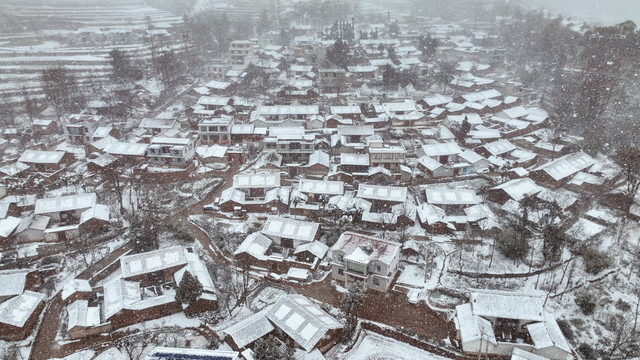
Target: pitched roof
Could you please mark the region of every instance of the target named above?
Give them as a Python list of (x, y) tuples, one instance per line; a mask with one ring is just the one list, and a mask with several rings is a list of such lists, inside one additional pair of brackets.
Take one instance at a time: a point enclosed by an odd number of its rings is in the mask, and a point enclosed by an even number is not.
[[(348, 255), (356, 253), (362, 255), (362, 261), (365, 254), (367, 258), (367, 262), (371, 260), (375, 259), (388, 264), (396, 257), (402, 245), (399, 243), (353, 232), (344, 232), (335, 244), (331, 247), (330, 251), (340, 250), (344, 252)], [(367, 250), (363, 255), (359, 249), (366, 246)]]
[(45, 214), (49, 213), (67, 211), (84, 209), (88, 209), (96, 205), (96, 200), (97, 198), (95, 193), (88, 193), (82, 194), (71, 195), (53, 198), (37, 199), (35, 205), (35, 214)]
[(478, 290), (470, 292), (470, 302), (474, 315), (485, 317), (510, 319), (530, 321), (544, 321), (543, 300), (541, 296), (504, 291)]
[(20, 295), (12, 298), (0, 304), (0, 323), (6, 324), (21, 328), (23, 327), (28, 319), (33, 313), (41, 302), (45, 300), (45, 295), (28, 290), (26, 290)]
[(299, 345), (307, 351), (311, 351), (329, 330), (343, 328), (342, 324), (336, 320), (307, 298), (301, 295), (295, 294), (282, 296), (267, 312), (266, 316), (270, 321), (284, 332), (290, 337)]
[(310, 242), (314, 240), (319, 228), (319, 224), (314, 222), (304, 221), (303, 221), (273, 216), (268, 218), (261, 232), (265, 235), (304, 241)]
[(377, 200), (393, 202), (405, 202), (407, 197), (407, 187), (386, 186), (366, 184), (360, 184), (358, 188), (357, 195), (360, 198), (373, 200)]
[(123, 256), (120, 261), (123, 278), (128, 278), (139, 275), (153, 272), (177, 266), (186, 265), (187, 261), (184, 249), (180, 246), (173, 246), (171, 247), (143, 253)]
[(481, 202), (480, 198), (476, 194), (474, 190), (468, 189), (426, 189), (427, 202), (430, 204), (445, 205), (453, 204), (474, 205)]
[(319, 194), (336, 195), (340, 195), (344, 193), (344, 183), (341, 181), (327, 181), (321, 180), (301, 179), (298, 185), (298, 191), (305, 193)]
[(26, 149), (22, 154), (18, 160), (18, 162), (25, 163), (55, 164), (59, 163), (62, 158), (66, 153), (62, 151), (46, 151)]
[(235, 324), (224, 330), (224, 333), (228, 334), (239, 348), (243, 348), (262, 337), (274, 330), (275, 328), (271, 322), (267, 319), (266, 314), (271, 310), (272, 306), (268, 306), (262, 310)]

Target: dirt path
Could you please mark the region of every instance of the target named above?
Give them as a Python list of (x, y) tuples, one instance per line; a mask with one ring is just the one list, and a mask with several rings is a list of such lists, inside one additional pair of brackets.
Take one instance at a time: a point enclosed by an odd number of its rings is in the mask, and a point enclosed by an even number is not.
[(58, 347), (57, 343), (55, 340), (61, 317), (63, 310), (63, 302), (59, 292), (52, 300), (49, 305), (45, 308), (45, 312), (32, 346), (29, 359), (34, 360), (44, 360), (52, 358)]

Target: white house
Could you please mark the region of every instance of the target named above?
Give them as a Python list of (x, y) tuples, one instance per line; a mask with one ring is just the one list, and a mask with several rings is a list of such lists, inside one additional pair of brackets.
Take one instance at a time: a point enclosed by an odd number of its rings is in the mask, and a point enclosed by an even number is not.
[(346, 287), (355, 282), (361, 282), (365, 288), (369, 288), (387, 292), (398, 270), (400, 255), (401, 244), (399, 243), (353, 232), (344, 232), (330, 250), (330, 254), (333, 278), (344, 282)]

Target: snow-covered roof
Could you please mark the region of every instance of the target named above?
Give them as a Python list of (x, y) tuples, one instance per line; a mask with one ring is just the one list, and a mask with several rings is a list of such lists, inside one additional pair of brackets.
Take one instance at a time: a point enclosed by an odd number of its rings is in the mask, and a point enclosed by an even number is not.
[(510, 360), (549, 360), (549, 358), (526, 351), (521, 349), (517, 347), (514, 347), (511, 356)]
[(555, 319), (549, 314), (545, 314), (543, 322), (539, 322), (526, 325), (528, 331), (534, 344), (535, 349), (543, 349), (553, 347), (558, 348), (570, 354), (571, 350)]
[(209, 158), (218, 158), (220, 159), (224, 157), (229, 147), (219, 145), (215, 144), (210, 146), (202, 145), (204, 146), (198, 146), (196, 149), (197, 154), (204, 159)]
[(344, 193), (344, 183), (341, 181), (327, 181), (321, 180), (301, 179), (298, 185), (298, 191), (305, 193), (317, 194), (336, 195), (340, 195)]
[(231, 100), (232, 99), (228, 97), (206, 96), (202, 96), (198, 99), (197, 104), (202, 105), (223, 106), (228, 105)]
[(107, 145), (104, 147), (104, 151), (109, 154), (115, 155), (132, 156), (143, 156), (145, 155), (148, 144), (139, 143), (123, 142), (118, 141)]
[(359, 106), (351, 105), (353, 106), (330, 106), (330, 113), (333, 114), (341, 115), (348, 114), (361, 114), (361, 110)]
[(455, 317), (456, 324), (461, 336), (461, 342), (464, 344), (480, 340), (488, 341), (497, 346), (497, 344), (491, 322), (476, 315), (472, 311), (470, 303), (460, 305), (456, 306), (456, 319)]
[(88, 300), (77, 300), (70, 304), (67, 308), (68, 318), (68, 322), (67, 329), (70, 330), (77, 326), (78, 327), (87, 327), (96, 326), (100, 324), (100, 314), (99, 307), (88, 307)]
[(85, 194), (80, 194), (64, 196), (53, 198), (37, 199), (35, 205), (35, 214), (43, 214), (75, 210), (88, 209), (96, 205), (96, 200), (97, 198), (95, 193), (89, 193)]
[(436, 94), (436, 95), (429, 97), (424, 98), (423, 101), (429, 106), (435, 106), (444, 105), (449, 103), (453, 101), (453, 99), (449, 97), (444, 95)]
[(203, 261), (199, 259), (197, 255), (193, 253), (184, 252), (187, 258), (187, 265), (181, 269), (177, 271), (174, 275), (174, 279), (177, 285), (180, 283), (185, 272), (188, 271), (195, 277), (197, 278), (202, 285), (204, 290), (214, 294), (216, 290), (214, 286), (213, 281)]
[(409, 112), (417, 110), (415, 101), (411, 100), (406, 100), (401, 102), (390, 102), (382, 103), (381, 106), (384, 112), (390, 113), (401, 112)]
[(365, 166), (369, 166), (370, 160), (368, 154), (345, 153), (340, 155), (340, 165), (350, 165)]
[(421, 223), (425, 224), (432, 225), (439, 222), (446, 222), (446, 214), (443, 209), (433, 205), (423, 203), (418, 206), (417, 211), (418, 216), (421, 222)]
[(24, 290), (27, 276), (29, 272), (28, 270), (4, 270), (0, 272), (0, 298), (4, 297), (13, 296), (21, 294)]
[(595, 160), (584, 152), (581, 151), (576, 153), (566, 155), (562, 157), (549, 162), (533, 170), (536, 171), (544, 171), (556, 181), (561, 180), (576, 173), (588, 168), (594, 164)]
[[(398, 255), (401, 247), (400, 243), (395, 242), (353, 232), (344, 232), (335, 244), (331, 247), (331, 251), (341, 250), (348, 256), (352, 254), (353, 259), (359, 258), (360, 262), (367, 263), (372, 260), (377, 260), (387, 264), (390, 264), (394, 258)], [(363, 247), (367, 250), (362, 254)], [(363, 256), (366, 255), (366, 262)]]
[(434, 159), (430, 157), (425, 155), (417, 159), (418, 163), (420, 164), (430, 171), (434, 171), (439, 168), (443, 166), (441, 163)]
[(303, 280), (303, 281), (308, 279), (311, 275), (311, 273), (308, 269), (291, 267), (288, 271), (286, 275), (287, 279)]
[(330, 158), (329, 154), (325, 153), (326, 152), (319, 150), (317, 150), (309, 156), (309, 160), (307, 165), (305, 166), (312, 166), (318, 164), (322, 165), (326, 167), (330, 167)]
[(268, 306), (262, 310), (235, 324), (224, 330), (224, 333), (228, 334), (239, 348), (243, 348), (274, 330), (276, 329), (271, 322), (267, 319), (266, 314), (271, 310), (272, 306)]
[(120, 261), (123, 278), (128, 278), (139, 275), (153, 272), (173, 267), (186, 265), (187, 261), (184, 249), (180, 246), (173, 246), (171, 247), (143, 253), (123, 256)]
[(319, 114), (319, 110), (318, 106), (291, 106), (280, 105), (276, 106), (259, 106), (255, 112), (262, 115), (315, 115)]
[(46, 296), (44, 294), (38, 293), (29, 290), (25, 290), (21, 295), (12, 298), (0, 304), (0, 323), (22, 328), (26, 322)]
[(238, 174), (234, 175), (233, 182), (233, 188), (238, 189), (261, 188), (271, 188), (280, 186), (280, 173), (260, 173), (258, 174)]
[(268, 319), (295, 341), (299, 345), (307, 351), (311, 351), (329, 330), (343, 328), (342, 324), (336, 320), (307, 298), (301, 295), (295, 294), (282, 296), (269, 310), (266, 315)]
[(265, 235), (268, 236), (298, 240), (310, 242), (314, 240), (319, 230), (319, 224), (313, 222), (296, 220), (274, 216), (268, 218), (261, 232)]
[(499, 185), (492, 188), (492, 190), (496, 189), (500, 189), (507, 193), (513, 200), (519, 201), (523, 198), (527, 196), (531, 196), (536, 194), (545, 189), (540, 187), (532, 180), (528, 178), (520, 178), (511, 180)]
[(440, 143), (428, 144), (422, 145), (422, 149), (427, 156), (432, 157), (436, 157), (446, 155), (452, 155), (461, 153), (462, 149), (458, 145), (457, 143), (453, 142), (448, 142), (446, 143)]
[(0, 237), (6, 238), (10, 236), (13, 232), (20, 224), (22, 220), (19, 218), (11, 216), (8, 217), (4, 219), (0, 219)]
[(91, 219), (95, 219), (108, 222), (110, 217), (110, 213), (109, 208), (107, 205), (100, 204), (96, 204), (82, 213), (80, 219), (80, 224), (83, 224)]
[(586, 240), (597, 235), (601, 233), (607, 229), (606, 227), (594, 222), (584, 218), (579, 218), (566, 232), (566, 234), (575, 238), (579, 240)]
[(103, 284), (103, 290), (104, 294), (103, 301), (103, 312), (105, 321), (106, 321), (121, 310), (129, 307), (136, 302), (142, 299), (140, 285), (138, 282), (128, 281), (118, 277), (108, 281)]
[(296, 247), (293, 254), (298, 254), (306, 251), (312, 254), (320, 259), (324, 258), (329, 248), (328, 246), (318, 241), (314, 241), (302, 244)]
[(486, 144), (482, 146), (492, 155), (499, 155), (507, 153), (516, 149), (516, 146), (507, 140), (502, 139), (497, 141)]
[(338, 125), (337, 132), (339, 136), (369, 136), (374, 134), (374, 129), (373, 125)]
[(91, 285), (88, 280), (78, 279), (73, 279), (65, 284), (62, 291), (62, 299), (65, 300), (74, 294), (78, 292), (86, 292), (88, 293), (92, 291)]
[(47, 151), (26, 149), (22, 154), (18, 160), (18, 162), (25, 163), (53, 164), (59, 163), (66, 152), (60, 151)]
[(462, 96), (465, 101), (472, 102), (478, 102), (487, 99), (491, 99), (495, 98), (500, 97), (502, 96), (500, 92), (499, 91), (494, 89), (490, 89), (490, 90), (481, 91), (468, 93), (462, 95)]
[(465, 205), (474, 205), (480, 203), (481, 199), (476, 194), (474, 190), (468, 189), (425, 189), (428, 204), (445, 205), (456, 205), (460, 204)]
[(258, 259), (267, 259), (265, 254), (271, 245), (273, 241), (259, 232), (255, 232), (248, 235), (242, 243), (238, 247), (234, 252), (234, 256), (242, 253), (246, 253)]
[(213, 81), (210, 81), (204, 85), (206, 88), (213, 89), (223, 90), (228, 88), (232, 83), (228, 82), (212, 80)]
[(17, 162), (13, 163), (0, 167), (0, 173), (4, 174), (8, 176), (13, 176), (18, 174), (30, 168), (30, 166), (21, 162)]
[(405, 202), (407, 197), (407, 187), (386, 186), (378, 185), (364, 184), (360, 184), (358, 188), (357, 195), (360, 198), (372, 200), (377, 200), (393, 202)]
[(170, 129), (176, 126), (176, 119), (169, 119), (147, 118), (143, 118), (138, 127), (140, 128), (155, 129)]
[(466, 150), (459, 154), (459, 156), (462, 160), (471, 164), (474, 164), (482, 160), (487, 160), (478, 154), (474, 152), (469, 150)]
[(544, 321), (543, 301), (542, 296), (518, 293), (514, 292), (489, 290), (475, 290), (470, 293), (470, 302), (472, 309), (474, 315), (491, 318), (500, 318), (530, 321)]

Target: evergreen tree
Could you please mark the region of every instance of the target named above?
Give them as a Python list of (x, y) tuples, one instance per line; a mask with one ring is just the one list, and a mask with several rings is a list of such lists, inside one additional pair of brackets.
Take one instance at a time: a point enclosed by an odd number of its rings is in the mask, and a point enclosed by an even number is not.
[(340, 306), (341, 310), (345, 313), (346, 318), (346, 322), (341, 335), (341, 340), (344, 342), (348, 342), (351, 338), (358, 322), (358, 315), (357, 315), (359, 307), (364, 303), (364, 291), (362, 283), (355, 283), (348, 287), (348, 292), (346, 293), (341, 301)]
[(197, 300), (203, 292), (203, 287), (199, 280), (195, 277), (188, 271), (185, 271), (180, 282), (176, 291), (175, 300), (181, 303), (185, 303), (190, 304)]
[(127, 54), (123, 51), (116, 49), (114, 49), (109, 52), (110, 64), (112, 68), (111, 78), (115, 81), (119, 81), (138, 80), (142, 79), (143, 75), (142, 71), (138, 68), (134, 66)]
[(159, 248), (158, 239), (159, 227), (150, 217), (144, 216), (134, 216), (130, 222), (130, 230), (128, 236), (129, 241), (132, 243), (134, 253), (141, 253), (155, 250)]
[(294, 349), (290, 346), (281, 346), (281, 343), (272, 335), (270, 335), (265, 338), (261, 338), (256, 341), (254, 348), (254, 356), (255, 360), (294, 360)]
[(347, 42), (337, 39), (334, 44), (327, 49), (326, 60), (330, 63), (334, 65), (342, 68), (346, 68), (349, 64), (351, 60), (351, 55), (349, 47)]

